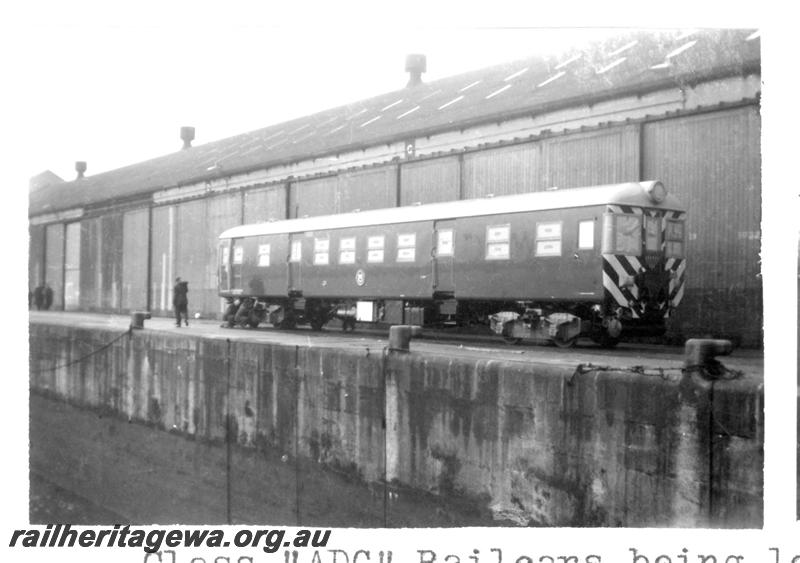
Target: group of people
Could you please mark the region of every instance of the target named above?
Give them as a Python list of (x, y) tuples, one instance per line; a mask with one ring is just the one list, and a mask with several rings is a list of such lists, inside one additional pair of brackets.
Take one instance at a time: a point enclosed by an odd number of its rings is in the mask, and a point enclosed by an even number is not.
[(49, 310), (53, 303), (53, 291), (48, 282), (43, 284), (38, 286), (32, 291), (29, 290), (28, 297), (28, 304), (29, 310), (35, 306), (36, 310)]
[[(182, 320), (188, 327), (188, 281), (183, 281), (178, 276), (173, 291), (173, 304), (176, 321), (176, 326), (180, 328)], [(34, 307), (38, 310), (49, 310), (53, 303), (53, 291), (48, 282), (38, 286), (32, 291), (29, 290), (28, 297), (28, 305), (29, 309)]]

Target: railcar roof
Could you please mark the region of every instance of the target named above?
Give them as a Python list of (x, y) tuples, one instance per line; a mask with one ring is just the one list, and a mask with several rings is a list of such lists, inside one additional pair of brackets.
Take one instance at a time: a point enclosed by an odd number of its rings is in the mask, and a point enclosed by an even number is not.
[(626, 205), (684, 211), (683, 207), (676, 198), (670, 195), (660, 204), (653, 203), (643, 189), (653, 182), (627, 183), (529, 193), (515, 195), (404, 207), (399, 207), (261, 223), (238, 226), (227, 230), (220, 235), (220, 239), (236, 238), (265, 235), (330, 230), (346, 228), (470, 217), (531, 211), (588, 207), (602, 205)]

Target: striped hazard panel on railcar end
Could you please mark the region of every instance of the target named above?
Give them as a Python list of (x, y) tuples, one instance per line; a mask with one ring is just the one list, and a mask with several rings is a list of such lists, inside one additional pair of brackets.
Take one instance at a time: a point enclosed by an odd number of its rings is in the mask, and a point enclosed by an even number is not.
[[(677, 307), (683, 298), (685, 286), (685, 278), (686, 262), (685, 258), (667, 258), (665, 264), (665, 269), (670, 272), (669, 289), (669, 301), (672, 308)], [(666, 220), (670, 219), (675, 220), (684, 220), (686, 213), (678, 211), (666, 211), (664, 214), (665, 221), (662, 222), (662, 250), (666, 249)], [(684, 257), (685, 255), (685, 245), (684, 247)]]
[[(639, 318), (643, 316), (642, 303), (639, 299), (639, 289), (636, 285), (624, 286), (622, 281), (634, 276), (641, 271), (655, 267), (657, 263), (650, 263), (653, 257), (643, 257), (621, 254), (603, 254), (603, 285), (607, 295), (617, 304), (630, 310), (633, 318)], [(671, 272), (669, 284), (669, 300), (672, 307), (676, 307), (683, 295), (685, 263), (685, 259), (671, 258), (664, 261), (664, 269)], [(684, 218), (685, 213), (677, 211), (666, 211), (622, 205), (607, 205), (607, 212), (615, 214), (629, 214), (677, 220)], [(661, 256), (664, 256), (666, 245), (665, 235), (666, 225), (666, 219), (661, 224)]]

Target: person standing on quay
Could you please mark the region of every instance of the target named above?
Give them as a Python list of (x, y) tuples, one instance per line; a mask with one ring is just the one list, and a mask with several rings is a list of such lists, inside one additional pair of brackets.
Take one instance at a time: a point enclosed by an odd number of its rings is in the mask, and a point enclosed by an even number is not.
[(186, 326), (188, 326), (188, 281), (182, 281), (180, 277), (177, 276), (175, 285), (173, 289), (173, 304), (176, 320), (176, 326), (181, 327), (181, 321), (182, 315)]

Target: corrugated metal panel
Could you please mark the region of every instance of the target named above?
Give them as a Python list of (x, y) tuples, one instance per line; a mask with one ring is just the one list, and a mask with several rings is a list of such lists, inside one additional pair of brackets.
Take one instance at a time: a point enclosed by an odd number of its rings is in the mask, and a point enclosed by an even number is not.
[(148, 208), (125, 213), (123, 217), (122, 297), (122, 307), (125, 311), (138, 310), (143, 310), (147, 308), (147, 286), (148, 244), (149, 212)]
[(65, 310), (75, 310), (79, 308), (80, 302), (80, 275), (81, 253), (81, 232), (82, 230), (80, 222), (74, 222), (66, 225), (66, 249), (64, 269), (64, 304)]
[(325, 215), (336, 212), (336, 197), (338, 180), (336, 176), (322, 178), (291, 183), (290, 194), (290, 218)]
[(456, 156), (423, 161), (403, 163), (400, 167), (401, 181), (400, 206), (411, 205), (418, 202), (422, 204), (455, 200), (459, 199), (460, 165), (458, 157)]
[(264, 188), (244, 192), (244, 224), (248, 224), (273, 220), (282, 220), (288, 218), (286, 207), (286, 184), (282, 184)]
[(537, 181), (537, 174), (541, 167), (540, 145), (536, 143), (527, 143), (511, 146), (480, 151), (466, 154), (464, 158), (464, 200), (484, 197), (490, 193), (497, 196), (531, 192), (544, 189)]
[(536, 185), (545, 188), (551, 187), (568, 188), (639, 180), (639, 141), (638, 126), (625, 126), (587, 133), (572, 134), (541, 140), (542, 168), (537, 172)]
[(122, 291), (122, 268), (123, 246), (123, 217), (121, 213), (104, 216), (102, 220), (102, 234), (103, 240), (101, 260), (101, 307), (104, 311), (117, 312), (121, 311)]
[(112, 312), (120, 311), (122, 280), (122, 231), (123, 223), (121, 214), (113, 214), (101, 217), (83, 220), (81, 230), (80, 302), (82, 310)]
[(338, 177), (336, 214), (358, 210), (378, 209), (396, 206), (397, 176), (396, 164), (358, 171), (341, 173)]
[(197, 311), (204, 311), (205, 299), (209, 285), (206, 279), (206, 269), (214, 264), (209, 265), (208, 246), (208, 240), (214, 237), (213, 230), (207, 222), (206, 200), (195, 200), (177, 204), (175, 215), (175, 246), (173, 267), (175, 272), (169, 279), (169, 306), (171, 310), (172, 290), (176, 276), (189, 283), (188, 310), (190, 315)]
[(590, 132), (570, 134), (517, 145), (480, 151), (464, 155), (464, 199), (484, 197), (490, 193), (496, 196), (539, 191), (551, 187), (568, 188), (638, 180), (639, 145), (638, 130), (637, 126), (625, 126)]
[(171, 313), (171, 290), (173, 283), (173, 267), (175, 240), (175, 216), (176, 206), (172, 205), (153, 208), (151, 221), (152, 237), (151, 242), (152, 246), (151, 257), (151, 300), (150, 307), (152, 312), (163, 314)]
[(102, 241), (101, 234), (101, 217), (81, 220), (80, 253), (80, 309), (95, 311), (99, 309), (100, 301), (98, 287), (99, 267)]
[(29, 245), (28, 250), (29, 254), (28, 266), (29, 264), (28, 277), (28, 286), (31, 291), (40, 284), (45, 275), (45, 225), (29, 225)]
[(53, 303), (52, 308), (57, 310), (63, 308), (64, 261), (64, 224), (56, 224), (48, 225), (46, 229), (46, 243), (45, 278), (50, 285), (53, 291)]
[(172, 290), (175, 278), (180, 277), (189, 283), (189, 315), (199, 312), (205, 317), (220, 315), (220, 298), (217, 295), (217, 258), (218, 236), (224, 230), (241, 224), (242, 208), (242, 194), (238, 193), (191, 201), (169, 206), (154, 208), (152, 214), (152, 297), (151, 310), (167, 316), (172, 315)]
[[(227, 229), (242, 224), (242, 193), (228, 195), (215, 197), (206, 200), (207, 206), (205, 232), (203, 239), (205, 246), (204, 274), (202, 280), (202, 288), (195, 284), (195, 289), (202, 290), (202, 314), (218, 316), (223, 312), (221, 299), (218, 297), (217, 256), (219, 241), (218, 236)], [(195, 292), (192, 298), (201, 298), (201, 293)], [(190, 311), (197, 310), (190, 299)], [(201, 302), (197, 302), (198, 307)]]
[(754, 106), (646, 124), (644, 131), (644, 172), (646, 176), (661, 179), (672, 193), (680, 197), (688, 209), (687, 230), (687, 292), (672, 326), (674, 330), (686, 335), (703, 335), (728, 336), (756, 346), (762, 342), (763, 305), (759, 258), (760, 244), (760, 204), (761, 192), (760, 169), (760, 117)]

